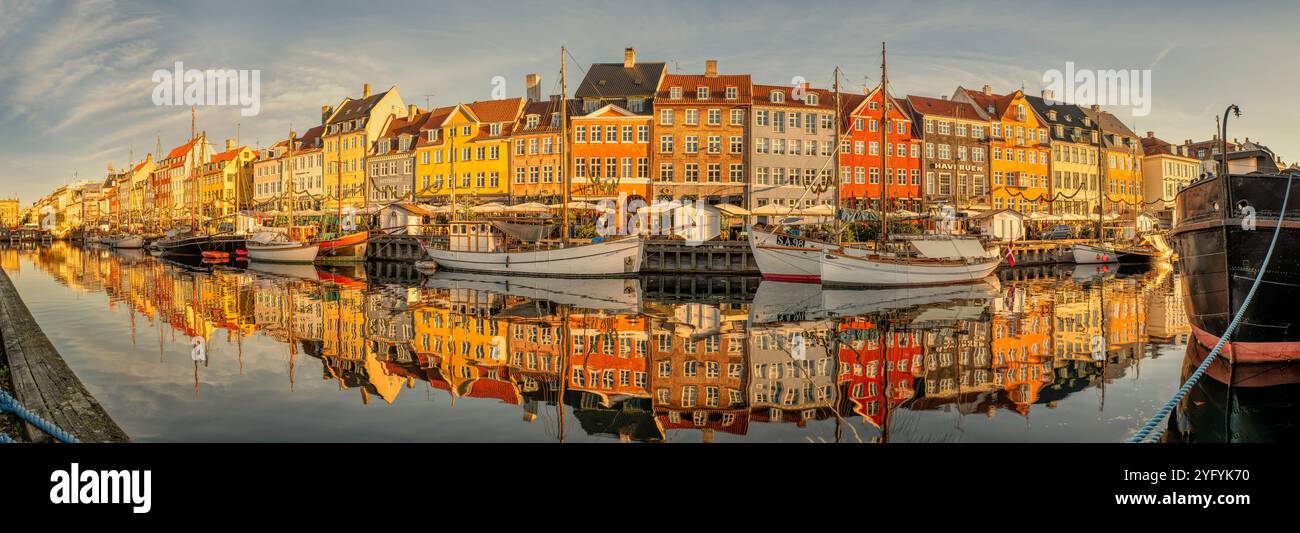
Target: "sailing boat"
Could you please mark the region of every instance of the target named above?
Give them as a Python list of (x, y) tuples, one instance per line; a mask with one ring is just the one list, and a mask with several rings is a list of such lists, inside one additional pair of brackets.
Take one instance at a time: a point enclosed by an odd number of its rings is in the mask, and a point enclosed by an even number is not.
[(204, 152), (207, 141), (205, 133), (196, 138), (195, 117), (195, 110), (192, 106), (191, 115), (191, 133), (189, 150), (190, 170), (189, 177), (194, 183), (193, 188), (190, 226), (173, 228), (166, 236), (155, 243), (162, 255), (173, 256), (200, 256), (206, 253), (224, 254), (228, 257), (233, 256), (245, 248), (247, 238), (243, 235), (230, 233), (210, 234), (202, 231), (198, 226), (199, 209), (198, 200), (200, 181), (198, 174), (197, 157)]
[[(948, 236), (930, 236), (888, 240), (887, 188), (882, 181), (880, 189), (880, 212), (881, 228), (878, 234), (875, 250), (841, 248), (827, 251), (820, 256), (820, 278), (823, 285), (888, 287), (941, 285), (972, 282), (988, 277), (1001, 262), (1002, 256), (995, 250), (987, 250), (977, 239)], [(882, 103), (881, 146), (888, 147), (890, 101), (884, 43), (882, 43), (882, 74), (880, 90)], [(889, 176), (888, 155), (882, 155), (880, 176)]]
[[(604, 240), (573, 243), (569, 236), (569, 212), (570, 178), (568, 154), (567, 108), (560, 111), (561, 150), (563, 189), (561, 240), (558, 244), (530, 243), (520, 246), (511, 245), (497, 227), (486, 221), (451, 221), (447, 248), (435, 248), (421, 241), (425, 254), (440, 269), (474, 272), (553, 277), (614, 277), (634, 275), (640, 271), (643, 254), (644, 243), (638, 234)], [(561, 103), (567, 101), (566, 48), (561, 48)]]
[[(316, 260), (319, 249), (318, 244), (293, 240), (285, 233), (269, 231), (262, 231), (250, 238), (246, 244), (248, 256), (250, 262), (311, 264)], [(289, 184), (290, 198), (288, 209), (288, 227), (292, 228), (294, 224), (294, 204), (296, 203), (292, 175), (289, 176)], [(288, 153), (288, 159), (292, 158), (295, 139), (295, 133), (290, 130)]]
[[(335, 150), (336, 156), (335, 172), (337, 183), (336, 195), (338, 195), (336, 217), (336, 232), (331, 238), (317, 240), (318, 254), (317, 261), (324, 264), (342, 264), (364, 262), (366, 259), (369, 231), (355, 231), (345, 234), (343, 224), (343, 214), (342, 201), (343, 195), (341, 150)], [(367, 204), (369, 200), (368, 189), (364, 196)], [(365, 180), (368, 187), (369, 179)], [(291, 138), (289, 143), (295, 142)]]

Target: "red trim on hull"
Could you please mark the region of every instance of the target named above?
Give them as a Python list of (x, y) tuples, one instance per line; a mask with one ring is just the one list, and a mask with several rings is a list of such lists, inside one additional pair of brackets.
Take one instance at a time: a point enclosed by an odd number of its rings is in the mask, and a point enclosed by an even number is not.
[[(1293, 362), (1300, 361), (1300, 342), (1242, 342), (1229, 340), (1221, 350), (1219, 356), (1228, 358), (1239, 363), (1262, 363)], [(1211, 349), (1219, 342), (1220, 337), (1193, 326), (1192, 330), (1197, 341)]]
[(772, 281), (802, 283), (820, 283), (820, 276), (810, 275), (795, 275), (773, 274), (764, 274), (761, 279)]

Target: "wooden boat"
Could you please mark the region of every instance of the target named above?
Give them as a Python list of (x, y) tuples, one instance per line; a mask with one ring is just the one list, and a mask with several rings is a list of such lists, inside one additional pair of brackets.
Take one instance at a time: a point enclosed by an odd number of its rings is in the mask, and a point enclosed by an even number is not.
[(263, 232), (255, 235), (246, 242), (246, 250), (248, 259), (253, 262), (285, 263), (302, 264), (315, 262), (319, 248), (317, 244), (307, 243), (291, 240), (282, 234), (269, 232)]
[(821, 281), (821, 258), (827, 252), (837, 249), (838, 245), (784, 232), (750, 227), (747, 232), (750, 248), (756, 263), (765, 280), (793, 282), (815, 283)]
[(639, 273), (643, 254), (644, 242), (638, 234), (596, 242), (549, 247), (545, 244), (535, 244), (522, 249), (511, 249), (505, 246), (503, 237), (487, 222), (461, 222), (451, 224), (451, 235), (447, 249), (436, 249), (421, 241), (425, 254), (433, 263), (423, 262), (419, 265), (426, 269), (436, 265), (437, 269), (472, 272), (538, 276), (585, 278), (630, 276)]
[(317, 261), (323, 263), (349, 263), (365, 261), (369, 236), (369, 232), (363, 231), (342, 236), (332, 239), (328, 239), (315, 242), (318, 249)]
[(137, 249), (142, 248), (144, 244), (144, 240), (141, 236), (135, 235), (125, 235), (111, 240), (110, 246), (114, 248), (123, 249)]
[(1095, 264), (1119, 262), (1123, 254), (1112, 247), (1103, 245), (1075, 244), (1072, 248), (1072, 256), (1076, 264)]
[(889, 287), (943, 285), (975, 282), (989, 276), (1001, 262), (1002, 258), (995, 252), (979, 257), (938, 258), (919, 256), (904, 256), (893, 254), (871, 254), (860, 256), (837, 251), (830, 251), (823, 254), (821, 264), (821, 280), (823, 285), (838, 286)]
[(218, 259), (223, 260), (227, 260), (230, 258), (230, 254), (226, 252), (218, 251), (206, 251), (201, 253), (201, 257), (205, 259), (215, 260)]

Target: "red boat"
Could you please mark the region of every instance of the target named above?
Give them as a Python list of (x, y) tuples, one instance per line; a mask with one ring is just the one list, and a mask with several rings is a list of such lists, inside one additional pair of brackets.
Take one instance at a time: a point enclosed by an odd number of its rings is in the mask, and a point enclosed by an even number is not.
[(230, 255), (228, 252), (220, 251), (205, 251), (201, 253), (201, 254), (204, 259), (222, 260), (229, 259)]
[(369, 232), (358, 232), (333, 239), (323, 240), (316, 243), (319, 248), (317, 259), (320, 262), (361, 262), (365, 260)]

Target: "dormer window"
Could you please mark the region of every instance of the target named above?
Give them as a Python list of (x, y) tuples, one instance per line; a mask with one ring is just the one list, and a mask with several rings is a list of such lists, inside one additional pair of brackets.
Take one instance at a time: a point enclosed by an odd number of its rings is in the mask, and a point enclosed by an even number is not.
[(777, 90), (779, 91), (772, 91), (769, 98), (772, 103), (780, 103), (784, 102), (785, 92)]
[(439, 130), (435, 129), (431, 129), (426, 131), (426, 140), (429, 142), (433, 142), (437, 140)]
[(538, 126), (540, 118), (539, 115), (531, 114), (526, 117), (526, 127), (530, 129), (535, 128)]
[(595, 110), (596, 110), (599, 103), (599, 101), (592, 99), (584, 100), (584, 104), (583, 108), (585, 113), (590, 113)]
[(733, 86), (728, 86), (725, 91), (726, 99), (729, 100), (734, 100), (738, 99), (738, 88)]
[(709, 88), (704, 86), (699, 86), (701, 87), (697, 87), (696, 98), (700, 100), (707, 99), (709, 98)]
[(1057, 114), (1055, 110), (1049, 110), (1048, 115), (1048, 119), (1053, 121), (1057, 120)]
[(1018, 104), (1016, 107), (1016, 116), (1018, 121), (1022, 121), (1026, 120), (1027, 116), (1026, 114), (1026, 110), (1023, 104)]
[(670, 99), (675, 100), (680, 100), (682, 97), (682, 91), (681, 87), (674, 86), (670, 90)]
[(556, 128), (560, 127), (560, 114), (557, 112), (552, 112), (550, 119), (550, 128)]
[(493, 136), (497, 136), (501, 134), (501, 125), (498, 123), (494, 123), (490, 125), (490, 134)]
[(818, 94), (814, 93), (805, 93), (804, 100), (805, 104), (809, 105), (814, 106), (818, 105)]
[(644, 99), (640, 98), (630, 98), (628, 101), (629, 106), (629, 110), (636, 113), (640, 113), (644, 111)]

